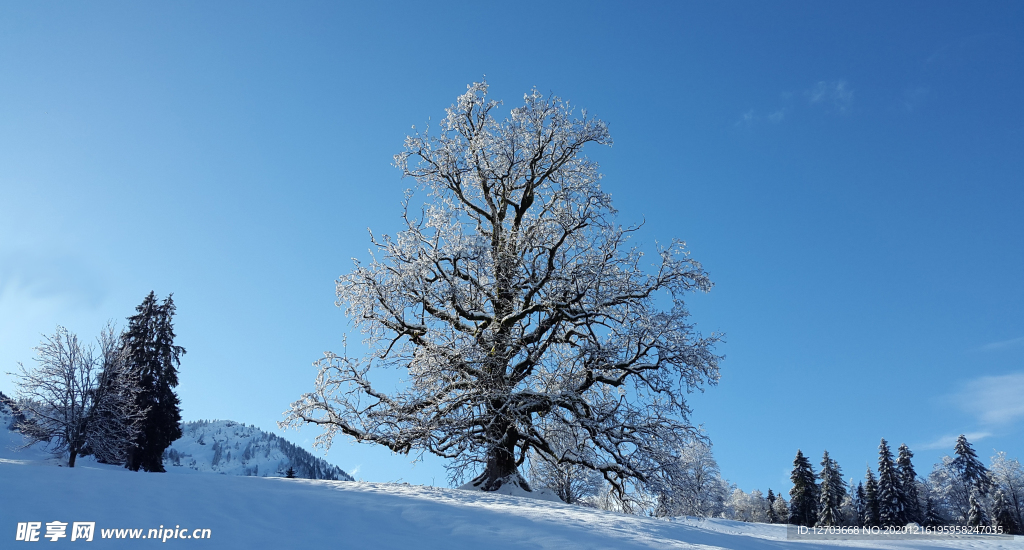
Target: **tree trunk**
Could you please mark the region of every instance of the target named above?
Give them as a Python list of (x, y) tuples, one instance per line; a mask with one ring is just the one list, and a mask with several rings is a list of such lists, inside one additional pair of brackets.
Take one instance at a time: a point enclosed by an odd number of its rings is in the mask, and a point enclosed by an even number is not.
[(504, 432), (503, 437), (488, 450), (486, 466), (484, 472), (472, 480), (472, 485), (484, 491), (496, 491), (503, 485), (509, 483), (516, 485), (527, 491), (531, 490), (526, 480), (519, 475), (515, 459), (515, 446), (517, 435), (515, 427), (508, 427)]
[(69, 456), (68, 467), (74, 468), (75, 463), (78, 452), (74, 450), (69, 451)]

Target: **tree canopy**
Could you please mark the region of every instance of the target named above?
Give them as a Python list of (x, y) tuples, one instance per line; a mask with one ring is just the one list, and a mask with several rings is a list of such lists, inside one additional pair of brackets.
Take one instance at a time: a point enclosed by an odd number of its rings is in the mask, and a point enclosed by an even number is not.
[[(616, 226), (610, 195), (601, 190), (597, 163), (581, 154), (586, 144), (611, 145), (607, 124), (559, 99), (533, 92), (503, 121), (494, 116), (500, 103), (487, 99), (487, 83), (475, 83), (450, 107), (434, 134), (427, 130), (408, 137), (395, 165), (427, 192), (419, 213), (408, 195), (404, 205), (404, 228), (395, 236), (371, 236), (375, 257), (337, 280), (337, 302), (362, 332), (372, 353), (363, 359), (328, 353), (320, 361), (315, 390), (294, 402), (283, 425), (318, 424), (325, 428), (318, 441), (327, 447), (338, 432), (403, 453), (428, 452), (449, 459), (454, 479), (481, 471), (472, 483), (486, 491), (510, 482), (529, 488), (517, 471), (533, 450), (556, 463), (576, 465), (599, 472), (622, 494), (632, 482), (655, 488), (672, 474), (679, 450), (700, 434), (690, 423), (685, 394), (718, 381), (720, 357), (713, 352), (720, 335), (700, 336), (690, 322), (682, 296), (692, 291), (708, 291), (713, 285), (700, 264), (689, 257), (683, 242), (674, 240), (659, 249), (653, 266), (629, 239), (637, 228)], [(409, 384), (386, 392), (370, 382), (370, 368), (402, 368)], [(581, 434), (577, 449), (556, 445), (548, 435), (570, 431)]]

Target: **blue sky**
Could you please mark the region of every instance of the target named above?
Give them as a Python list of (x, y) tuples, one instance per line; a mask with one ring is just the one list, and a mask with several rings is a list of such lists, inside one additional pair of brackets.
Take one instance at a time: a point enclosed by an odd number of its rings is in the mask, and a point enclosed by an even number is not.
[[(0, 373), (31, 362), (33, 346), (59, 323), (89, 338), (110, 318), (122, 321), (150, 290), (175, 294), (178, 342), (187, 348), (178, 386), (185, 419), (231, 419), (273, 430), (290, 402), (313, 387), (313, 361), (325, 350), (339, 350), (349, 324), (334, 303), (333, 282), (358, 257), (367, 259), (367, 231), (397, 231), (404, 182), (390, 163), (412, 125), (437, 119), (468, 83), (487, 77), (493, 96), (512, 108), (532, 86), (568, 99), (608, 122), (615, 145), (587, 152), (599, 160), (623, 224), (644, 220), (643, 244), (682, 237), (718, 286), (688, 303), (700, 330), (726, 332), (721, 384), (693, 397), (694, 421), (705, 424), (725, 476), (745, 489), (784, 489), (797, 447), (818, 460), (824, 448), (854, 477), (876, 461), (879, 438), (912, 446), (920, 473), (952, 449), (952, 437), (967, 432), (983, 458), (997, 449), (1024, 459), (1024, 109), (1024, 5), (1018, 2), (474, 3), (119, 3), (3, 2), (0, 11)], [(433, 459), (410, 467), (409, 458), (339, 440), (327, 458), (365, 480), (444, 484), (443, 463)], [(287, 435), (308, 448), (314, 429)], [(1, 373), (0, 391), (13, 394), (14, 379)]]

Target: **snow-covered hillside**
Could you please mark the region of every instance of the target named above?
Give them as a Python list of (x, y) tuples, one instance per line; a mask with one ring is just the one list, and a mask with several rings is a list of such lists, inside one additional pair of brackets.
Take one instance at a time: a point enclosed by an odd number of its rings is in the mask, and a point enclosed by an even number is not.
[[(1008, 539), (923, 541), (789, 541), (783, 526), (685, 518), (668, 521), (631, 516), (534, 499), (442, 488), (342, 481), (271, 478), (207, 474), (177, 466), (162, 474), (133, 472), (83, 459), (73, 468), (62, 467), (43, 450), (33, 447), (17, 453), (10, 448), (22, 443), (20, 434), (6, 430), (7, 417), (0, 426), (0, 548), (15, 548), (19, 523), (24, 529), (37, 521), (38, 540), (46, 542), (47, 524), (64, 523), (66, 536), (56, 542), (70, 544), (74, 522), (94, 523), (93, 539), (86, 548), (144, 548), (159, 540), (182, 546), (221, 549), (352, 548), (441, 550), (496, 549), (693, 549), (778, 550), (782, 548), (821, 550), (838, 547), (910, 549), (1024, 550), (1024, 541)], [(209, 423), (197, 432), (209, 448), (214, 441), (222, 441), (222, 456), (235, 447), (230, 438), (218, 439), (228, 427)], [(251, 433), (250, 442), (259, 436), (236, 425), (239, 434)]]
[(209, 472), (233, 475), (268, 477), (283, 477), (290, 466), (294, 469), (297, 477), (311, 479), (339, 480), (352, 481), (352, 477), (336, 466), (330, 464), (274, 434), (265, 432), (255, 427), (231, 421), (219, 420), (182, 423), (183, 435), (168, 448), (164, 455), (164, 466), (170, 472)]

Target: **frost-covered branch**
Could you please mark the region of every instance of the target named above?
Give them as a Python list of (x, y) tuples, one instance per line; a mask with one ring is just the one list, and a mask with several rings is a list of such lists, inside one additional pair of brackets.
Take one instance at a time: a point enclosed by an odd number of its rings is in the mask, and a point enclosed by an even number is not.
[[(659, 249), (652, 267), (629, 238), (637, 228), (616, 226), (610, 196), (601, 190), (597, 164), (581, 154), (587, 143), (611, 145), (606, 123), (576, 112), (567, 102), (532, 91), (505, 121), (492, 116), (499, 103), (486, 99), (486, 83), (472, 85), (448, 111), (436, 134), (425, 132), (407, 138), (404, 151), (395, 157), (396, 165), (429, 195), (420, 218), (410, 218), (406, 201), (405, 227), (397, 235), (374, 238), (374, 259), (337, 279), (337, 301), (363, 333), (374, 356), (361, 361), (328, 353), (320, 362), (315, 390), (293, 404), (283, 425), (317, 424), (326, 428), (318, 441), (328, 447), (338, 432), (400, 452), (427, 452), (452, 459), (453, 472), (484, 470), (474, 482), (489, 491), (510, 480), (520, 483), (516, 469), (532, 450), (541, 461), (572, 465), (599, 473), (623, 494), (632, 484), (656, 484), (683, 446), (695, 437), (684, 395), (718, 381), (717, 333), (705, 337), (695, 332), (682, 298), (690, 291), (709, 291), (713, 283), (679, 240)], [(407, 371), (409, 387), (383, 392), (368, 379), (371, 366)], [(574, 432), (587, 452), (561, 453), (548, 434)]]

